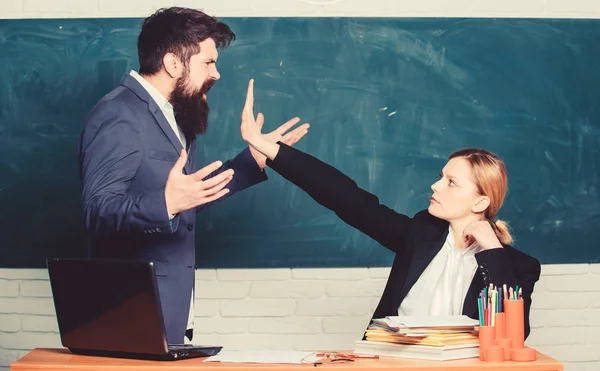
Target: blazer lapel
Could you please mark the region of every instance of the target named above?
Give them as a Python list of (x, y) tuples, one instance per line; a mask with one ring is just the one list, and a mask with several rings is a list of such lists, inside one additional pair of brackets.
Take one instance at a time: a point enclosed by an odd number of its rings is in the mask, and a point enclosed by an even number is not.
[(187, 151), (188, 157), (188, 159), (184, 167), (184, 171), (186, 174), (190, 174), (194, 172), (194, 165), (193, 167), (194, 162), (193, 160), (195, 159), (197, 152), (197, 143), (196, 139), (191, 140), (193, 141), (188, 141), (187, 145), (188, 145)]
[(416, 245), (413, 253), (411, 262), (409, 265), (405, 282), (400, 291), (395, 297), (394, 308), (397, 308), (421, 275), (434, 258), (436, 254), (440, 251), (444, 244), (448, 234), (447, 227), (444, 232), (434, 234), (435, 235), (420, 241), (419, 246)]
[(173, 147), (179, 156), (183, 147), (181, 143), (159, 107), (144, 87), (140, 85), (136, 79), (127, 73), (122, 79), (121, 84), (134, 92), (139, 97), (143, 100), (148, 103), (149, 110), (161, 129), (173, 146)]
[(172, 128), (162, 112), (162, 111), (152, 99), (149, 103), (149, 109), (165, 135), (166, 135), (173, 146), (178, 155), (180, 154), (183, 147), (179, 139)]
[[(443, 246), (448, 235), (448, 230), (449, 224), (446, 222), (439, 221), (423, 232), (425, 237), (416, 242), (414, 248), (408, 269), (406, 278), (403, 286), (399, 288), (393, 299), (393, 308), (390, 313), (396, 312), (402, 301), (430, 263)], [(476, 270), (475, 274), (465, 297), (462, 313), (471, 318), (478, 318), (478, 313), (477, 303), (476, 299), (484, 284), (479, 270)]]
[(474, 318), (478, 317), (478, 311), (477, 302), (476, 298), (478, 297), (479, 293), (484, 287), (484, 283), (479, 270), (476, 270), (475, 274), (465, 297), (462, 313), (470, 318)]

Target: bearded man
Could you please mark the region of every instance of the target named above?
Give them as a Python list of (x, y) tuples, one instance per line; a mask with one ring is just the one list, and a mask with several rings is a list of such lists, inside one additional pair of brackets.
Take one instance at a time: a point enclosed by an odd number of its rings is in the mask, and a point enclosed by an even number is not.
[[(233, 194), (267, 179), (264, 169), (266, 157), (250, 148), (246, 148), (234, 158), (223, 163), (217, 161), (198, 169), (196, 136), (207, 131), (209, 107), (206, 94), (220, 77), (216, 66), (219, 50), (225, 50), (236, 37), (230, 27), (213, 17), (194, 9), (174, 7), (160, 9), (143, 21), (138, 40), (139, 73), (133, 70), (124, 76), (119, 86), (101, 99), (86, 118), (79, 145), (79, 162), (84, 210), (84, 220), (89, 242), (89, 257), (154, 262), (168, 344), (183, 344), (186, 336), (191, 341), (193, 334), (193, 316), (195, 261), (195, 227), (196, 213), (209, 203)], [(300, 119), (294, 118), (269, 134), (272, 141), (293, 144), (306, 133), (306, 124), (289, 131)]]

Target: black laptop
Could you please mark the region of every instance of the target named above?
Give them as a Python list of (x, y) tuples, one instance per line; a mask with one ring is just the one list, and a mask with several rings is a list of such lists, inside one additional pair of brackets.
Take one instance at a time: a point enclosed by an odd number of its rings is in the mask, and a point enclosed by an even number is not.
[(222, 346), (202, 346), (187, 344), (167, 344), (153, 262), (118, 261), (99, 259), (72, 259), (48, 258), (47, 264), (62, 345), (75, 354), (156, 360), (174, 360), (215, 355), (221, 350)]

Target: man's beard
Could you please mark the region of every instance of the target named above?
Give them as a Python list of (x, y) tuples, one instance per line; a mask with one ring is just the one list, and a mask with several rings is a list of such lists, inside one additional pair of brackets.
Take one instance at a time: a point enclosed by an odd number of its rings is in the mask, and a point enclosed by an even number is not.
[(170, 101), (173, 106), (176, 121), (189, 144), (199, 134), (203, 134), (207, 131), (208, 123), (209, 106), (204, 96), (210, 89), (216, 80), (210, 79), (204, 82), (200, 89), (195, 91), (190, 91), (187, 73), (177, 80), (175, 88), (171, 94)]

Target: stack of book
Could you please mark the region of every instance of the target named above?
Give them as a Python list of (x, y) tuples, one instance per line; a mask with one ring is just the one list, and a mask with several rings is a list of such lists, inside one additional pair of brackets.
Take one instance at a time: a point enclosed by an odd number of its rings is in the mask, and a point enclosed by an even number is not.
[(360, 354), (372, 354), (376, 355), (437, 360), (446, 360), (479, 357), (478, 321), (465, 316), (390, 316), (382, 319), (374, 319), (366, 331), (366, 340), (356, 341), (354, 352)]

